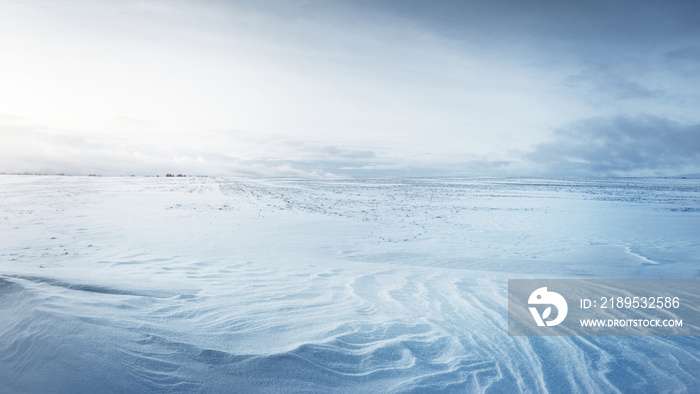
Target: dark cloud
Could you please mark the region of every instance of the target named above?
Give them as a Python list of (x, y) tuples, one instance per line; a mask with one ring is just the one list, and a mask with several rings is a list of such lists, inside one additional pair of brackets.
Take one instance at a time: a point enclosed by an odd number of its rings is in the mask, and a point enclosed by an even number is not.
[(700, 124), (683, 124), (661, 117), (645, 115), (635, 117), (621, 116), (610, 118), (595, 118), (583, 120), (556, 131), (555, 138), (552, 142), (541, 144), (525, 157), (541, 166), (549, 173), (580, 175), (631, 175), (649, 173), (665, 173), (669, 174), (698, 165), (700, 161)]

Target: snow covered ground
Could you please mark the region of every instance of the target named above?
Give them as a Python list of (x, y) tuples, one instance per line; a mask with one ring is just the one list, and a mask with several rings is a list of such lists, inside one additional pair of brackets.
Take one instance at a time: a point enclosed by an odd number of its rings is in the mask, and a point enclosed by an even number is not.
[(470, 179), (455, 178), (367, 179), (274, 179), (0, 176), (0, 391), (9, 393), (180, 392), (617, 392), (700, 392), (700, 337), (509, 337), (507, 333), (507, 278), (700, 278), (700, 181), (696, 179)]

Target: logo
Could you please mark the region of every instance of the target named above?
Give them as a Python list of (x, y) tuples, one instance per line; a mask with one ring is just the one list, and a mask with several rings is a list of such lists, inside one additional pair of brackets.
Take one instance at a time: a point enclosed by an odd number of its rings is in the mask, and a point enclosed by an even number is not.
[(536, 307), (528, 307), (534, 319), (538, 326), (555, 326), (561, 323), (566, 317), (568, 310), (568, 306), (565, 299), (559, 293), (547, 291), (547, 287), (541, 287), (534, 291), (530, 296), (528, 300), (528, 305), (553, 305), (557, 310), (556, 318), (552, 320), (546, 320), (551, 314), (552, 310), (551, 306), (547, 307), (543, 312), (541, 317)]

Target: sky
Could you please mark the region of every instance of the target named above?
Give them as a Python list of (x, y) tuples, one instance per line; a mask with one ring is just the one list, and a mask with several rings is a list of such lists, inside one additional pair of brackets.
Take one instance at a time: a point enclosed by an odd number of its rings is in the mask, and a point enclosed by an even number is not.
[(0, 172), (130, 175), (177, 173), (196, 175), (265, 176), (673, 176), (700, 172), (700, 1), (416, 1), (412, 0), (200, 1), (33, 1), (0, 0)]

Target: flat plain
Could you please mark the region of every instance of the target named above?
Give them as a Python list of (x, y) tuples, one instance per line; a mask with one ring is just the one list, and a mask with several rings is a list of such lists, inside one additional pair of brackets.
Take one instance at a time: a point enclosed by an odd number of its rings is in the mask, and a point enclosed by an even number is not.
[(507, 333), (507, 278), (700, 278), (700, 180), (694, 179), (654, 178), (474, 178), (282, 179), (8, 176), (0, 176), (0, 376), (5, 392), (490, 392), (700, 392), (700, 339), (693, 337), (509, 337)]

